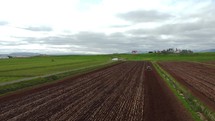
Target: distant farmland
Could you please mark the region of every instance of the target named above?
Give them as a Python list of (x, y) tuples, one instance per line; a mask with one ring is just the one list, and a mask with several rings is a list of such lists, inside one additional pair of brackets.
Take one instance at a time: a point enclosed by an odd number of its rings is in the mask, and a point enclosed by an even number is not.
[[(100, 55), (79, 55), (57, 56), (46, 56), (26, 58), (22, 58), (0, 59), (0, 120), (89, 120), (128, 120), (132, 121), (139, 120), (149, 121), (168, 120), (180, 121), (184, 120), (189, 121), (195, 120), (199, 121), (204, 120), (212, 121), (215, 120), (214, 103), (215, 96), (214, 89), (215, 53), (196, 53), (192, 54), (122, 54)], [(116, 58), (123, 61), (112, 61), (112, 58)], [(27, 80), (22, 80), (27, 78)]]
[(1, 59), (0, 60), (0, 83), (26, 78), (44, 75), (50, 74), (58, 72), (64, 71), (81, 68), (93, 65), (96, 65), (109, 62), (111, 61), (111, 58), (115, 57), (122, 58), (128, 60), (139, 60), (160, 61), (211, 61), (215, 60), (215, 53), (197, 53), (193, 54), (184, 55), (172, 54), (166, 54), (168, 55), (162, 54), (124, 54), (102, 55), (90, 55), (92, 56), (87, 55), (83, 55), (77, 56), (79, 55), (71, 56), (55, 56), (39, 57), (23, 58)]
[(134, 61), (136, 62), (126, 62), (92, 73), (73, 78), (67, 79), (63, 82), (27, 92), (23, 96), (23, 94), (10, 97), (0, 100), (0, 120), (21, 120), (19, 121), (28, 120), (38, 120), (42, 121), (46, 120), (55, 121), (59, 120), (68, 121), (84, 121), (88, 120), (95, 121), (102, 121), (100, 120), (111, 121), (115, 120), (122, 121), (160, 121), (158, 120), (167, 121), (192, 121), (191, 117), (186, 113), (184, 108), (179, 103), (171, 92), (160, 79), (154, 68), (151, 72), (146, 70), (146, 66), (153, 66), (148, 62), (141, 61), (141, 62)]
[(86, 67), (91, 65), (95, 65), (105, 63), (111, 60), (111, 58), (107, 56), (49, 56), (45, 57), (40, 57), (22, 58), (2, 59), (0, 61), (0, 83), (6, 82), (19, 79), (31, 77), (39, 76), (53, 73), (63, 71), (81, 68)]

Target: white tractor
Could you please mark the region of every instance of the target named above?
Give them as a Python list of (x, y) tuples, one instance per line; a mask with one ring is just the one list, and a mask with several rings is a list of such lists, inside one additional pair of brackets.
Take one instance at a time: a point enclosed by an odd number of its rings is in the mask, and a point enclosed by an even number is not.
[(147, 66), (146, 69), (147, 71), (151, 71), (153, 69), (149, 66)]

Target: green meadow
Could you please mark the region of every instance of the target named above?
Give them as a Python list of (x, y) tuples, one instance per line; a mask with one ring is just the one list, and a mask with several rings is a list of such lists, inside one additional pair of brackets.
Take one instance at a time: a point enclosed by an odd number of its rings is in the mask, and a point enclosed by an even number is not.
[(77, 69), (94, 65), (98, 65), (103, 63), (107, 63), (111, 61), (111, 58), (108, 56), (96, 55), (98, 56), (80, 56), (77, 55), (73, 56), (49, 56), (39, 57), (21, 58), (1, 59), (0, 60), (0, 83), (19, 79), (32, 77), (45, 75), (63, 71)]
[(207, 61), (214, 61), (215, 59), (215, 53), (196, 53), (192, 54), (183, 54), (185, 55), (179, 54), (124, 54), (102, 55), (79, 55), (57, 56), (43, 56), (39, 57), (21, 58), (4, 59), (0, 59), (0, 83), (19, 79), (31, 77), (40, 76), (54, 73), (64, 71), (76, 69), (99, 64), (106, 63), (111, 61), (111, 58), (118, 57), (116, 58), (121, 58), (125, 60), (136, 60), (141, 61), (139, 60), (160, 61), (200, 61), (198, 62)]
[[(120, 54), (98, 55), (76, 55), (46, 56), (42, 56), (26, 58), (18, 58), (4, 59), (0, 59), (0, 95), (10, 92), (29, 87), (33, 87), (33, 86), (42, 84), (49, 83), (62, 79), (66, 77), (89, 72), (115, 63), (111, 58), (119, 58), (124, 61), (142, 61), (144, 60), (156, 62), (157, 61), (193, 61), (200, 62), (211, 61), (215, 61), (215, 53), (195, 53), (193, 54)], [(26, 79), (24, 81), (21, 79)], [(34, 79), (27, 79), (32, 78)]]
[(215, 53), (201, 53), (185, 54), (162, 54), (153, 53), (149, 54), (124, 54), (114, 55), (118, 57), (125, 58), (127, 60), (140, 60), (157, 61), (196, 61), (200, 62), (209, 61), (215, 61)]

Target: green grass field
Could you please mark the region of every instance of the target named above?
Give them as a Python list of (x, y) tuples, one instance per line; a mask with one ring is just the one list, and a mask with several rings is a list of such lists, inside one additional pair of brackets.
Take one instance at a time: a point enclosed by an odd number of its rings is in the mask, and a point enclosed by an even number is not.
[(200, 62), (209, 61), (215, 61), (215, 53), (202, 53), (186, 54), (153, 54), (155, 53), (151, 54), (124, 54), (114, 55), (117, 57), (125, 58), (127, 60), (141, 60), (158, 61), (196, 61)]
[(173, 54), (165, 54), (167, 55), (161, 54), (133, 54), (135, 55), (129, 54), (125, 54), (103, 55), (77, 55), (71, 56), (73, 55), (67, 56), (49, 56), (39, 57), (23, 58), (1, 59), (0, 62), (0, 83), (6, 82), (19, 79), (38, 76), (54, 73), (69, 70), (76, 69), (98, 64), (104, 63), (112, 60), (110, 59), (114, 57), (122, 58), (128, 60), (139, 60), (160, 61), (210, 61), (214, 61), (215, 59), (215, 53), (196, 53), (194, 54), (185, 55)]
[[(0, 95), (10, 92), (42, 84), (51, 82), (70, 76), (76, 75), (103, 67), (107, 64), (113, 62), (111, 59), (116, 57), (125, 60), (139, 61), (143, 60), (154, 61), (196, 61), (200, 62), (209, 61), (215, 61), (215, 53), (197, 53), (193, 54), (186, 55), (174, 54), (166, 54), (168, 55), (160, 54), (124, 54), (102, 55), (78, 55), (56, 56), (46, 56), (26, 58), (0, 59), (0, 86)], [(32, 77), (37, 77), (36, 79), (26, 80), (20, 82), (15, 80), (30, 78)], [(42, 77), (43, 78), (39, 77), (45, 75), (50, 75), (50, 76)], [(8, 82), (13, 82), (9, 85)], [(64, 72), (59, 74), (58, 72)], [(51, 75), (50, 74), (55, 74)]]
[(40, 57), (22, 58), (2, 59), (0, 61), (0, 83), (6, 82), (19, 79), (44, 75), (58, 72), (76, 69), (86, 67), (91, 65), (95, 65), (105, 63), (111, 60), (110, 56), (106, 56), (100, 55), (102, 56), (97, 55), (99, 56), (54, 56)]
[[(48, 84), (57, 82), (57, 80), (62, 80), (63, 78), (70, 77), (81, 74), (86, 73), (115, 63), (111, 59), (116, 57), (124, 60), (133, 61), (140, 61), (144, 60), (153, 61), (155, 65), (157, 61), (189, 61), (202, 62), (215, 61), (215, 53), (195, 53), (187, 55), (175, 54), (124, 54), (102, 55), (78, 55), (56, 56), (46, 56), (26, 58), (0, 59), (0, 96), (2, 96), (19, 91), (25, 91), (32, 88), (35, 88), (44, 84)], [(174, 89), (170, 86), (170, 88), (187, 109), (192, 115), (195, 120), (200, 120), (196, 112), (192, 107), (198, 107), (195, 105), (191, 105), (182, 98), (177, 94), (177, 90), (172, 90)], [(18, 81), (13, 81), (16, 80), (28, 78), (32, 77), (36, 77), (37, 78)], [(156, 68), (162, 78), (161, 70)], [(205, 110), (201, 112), (206, 116), (208, 116), (207, 113), (205, 114)], [(201, 105), (206, 111), (210, 111), (205, 107)], [(44, 77), (39, 77), (39, 76), (49, 75)], [(188, 90), (184, 89), (185, 93)], [(168, 84), (170, 84), (167, 80), (166, 82)], [(63, 73), (57, 73), (61, 71)], [(9, 81), (12, 84), (8, 84)], [(188, 92), (189, 96), (191, 94)]]

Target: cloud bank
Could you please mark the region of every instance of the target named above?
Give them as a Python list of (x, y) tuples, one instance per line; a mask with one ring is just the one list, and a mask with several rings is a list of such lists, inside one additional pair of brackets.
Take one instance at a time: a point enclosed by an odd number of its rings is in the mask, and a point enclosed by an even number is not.
[[(129, 1), (119, 0), (100, 0), (96, 2), (87, 1), (87, 2), (76, 0), (72, 1), (68, 0), (43, 2), (39, 0), (35, 4), (31, 4), (28, 2), (24, 5), (17, 3), (14, 9), (18, 6), (23, 8), (23, 10), (17, 10), (18, 15), (14, 13), (14, 10), (8, 10), (8, 7), (12, 7), (11, 4), (5, 3), (3, 7), (0, 1), (0, 11), (9, 11), (7, 16), (6, 16), (0, 12), (0, 34), (0, 53), (7, 53), (20, 51), (24, 52), (28, 51), (32, 52), (52, 54), (95, 54), (118, 53), (130, 52), (134, 50), (144, 51), (166, 49), (171, 47), (184, 49), (201, 50), (214, 48), (215, 42), (215, 2), (211, 0), (198, 1), (194, 0), (184, 0), (180, 1), (170, 0), (153, 0), (149, 1), (143, 0), (133, 0)], [(35, 9), (42, 3), (41, 10)], [(27, 7), (29, 11), (25, 11), (24, 7)], [(22, 19), (18, 16), (26, 16)], [(21, 0), (21, 2), (25, 2), (25, 0)]]

